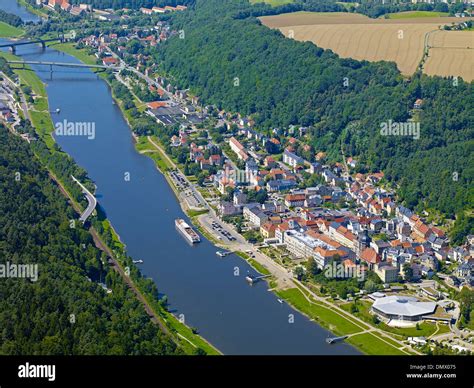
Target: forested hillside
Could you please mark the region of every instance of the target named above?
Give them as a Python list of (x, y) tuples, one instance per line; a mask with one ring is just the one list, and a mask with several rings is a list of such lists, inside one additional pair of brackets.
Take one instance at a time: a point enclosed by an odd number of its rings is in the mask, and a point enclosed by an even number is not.
[[(473, 104), (473, 84), (417, 74), (410, 79), (403, 79), (394, 63), (370, 63), (340, 58), (330, 51), (321, 49), (311, 43), (299, 42), (285, 38), (280, 32), (267, 29), (254, 17), (241, 18), (248, 13), (250, 6), (246, 0), (197, 0), (195, 10), (173, 16), (174, 28), (185, 31), (185, 39), (173, 38), (161, 46), (155, 58), (180, 87), (189, 88), (206, 102), (233, 112), (239, 112), (254, 117), (258, 131), (267, 131), (273, 128), (294, 125), (312, 126), (309, 142), (318, 150), (327, 151), (333, 160), (341, 159), (341, 141), (347, 155), (357, 156), (371, 170), (384, 170), (389, 180), (401, 185), (399, 193), (407, 205), (419, 209), (435, 209), (450, 217), (472, 207), (473, 197), (472, 185), (473, 169), (470, 157), (473, 146), (472, 118)], [(421, 135), (419, 139), (380, 135), (380, 123), (389, 121), (403, 122), (420, 119)], [(419, 98), (424, 100), (423, 110), (414, 113), (412, 109), (414, 101)]]
[[(107, 266), (106, 257), (94, 245), (90, 234), (78, 224), (72, 229), (70, 220), (78, 218), (29, 149), (27, 144), (0, 126), (0, 263), (38, 264), (39, 279), (35, 282), (28, 279), (0, 278), (0, 354), (96, 355), (173, 354), (178, 352), (174, 343), (153, 324), (141, 305), (117, 274)], [(103, 282), (113, 291), (108, 295), (99, 284)]]

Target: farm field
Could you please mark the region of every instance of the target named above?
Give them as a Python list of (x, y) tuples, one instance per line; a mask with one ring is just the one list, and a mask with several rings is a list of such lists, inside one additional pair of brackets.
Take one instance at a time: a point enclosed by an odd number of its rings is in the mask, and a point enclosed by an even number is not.
[[(323, 48), (330, 49), (342, 57), (360, 60), (377, 61), (385, 60), (395, 62), (399, 70), (406, 75), (410, 75), (415, 72), (423, 56), (426, 38), (431, 42), (431, 35), (437, 39), (444, 39), (430, 55), (427, 65), (426, 74), (446, 76), (461, 76), (466, 80), (472, 80), (474, 76), (474, 71), (469, 60), (472, 50), (466, 48), (474, 46), (470, 41), (474, 41), (474, 32), (464, 31), (440, 31), (440, 26), (464, 20), (456, 17), (428, 17), (393, 19), (371, 19), (359, 14), (339, 13), (318, 13), (303, 12), (262, 17), (261, 22), (271, 28), (278, 28), (285, 36), (304, 41), (310, 41)], [(458, 50), (455, 55), (456, 60), (451, 60), (453, 50)], [(456, 48), (450, 48), (453, 42), (458, 42)], [(442, 37), (436, 37), (437, 32), (442, 33)], [(461, 39), (456, 34), (465, 34)]]
[(470, 81), (474, 80), (474, 31), (436, 31), (430, 35), (428, 42), (430, 48), (428, 57), (424, 65), (424, 72), (429, 75), (439, 75), (443, 76), (456, 75), (461, 77), (465, 80)]

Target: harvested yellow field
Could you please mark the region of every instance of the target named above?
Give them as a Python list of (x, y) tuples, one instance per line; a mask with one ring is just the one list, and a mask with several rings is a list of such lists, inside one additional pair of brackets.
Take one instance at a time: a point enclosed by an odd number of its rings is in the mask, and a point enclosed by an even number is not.
[(428, 57), (424, 66), (424, 72), (429, 75), (454, 76), (459, 76), (468, 81), (474, 80), (474, 32), (468, 31), (437, 31), (429, 35), (428, 43), (430, 48)]
[[(404, 19), (371, 19), (359, 14), (343, 13), (308, 13), (304, 12), (271, 16), (261, 18), (262, 23), (271, 28), (278, 28), (285, 36), (302, 41), (310, 41), (323, 48), (330, 49), (342, 57), (360, 60), (377, 61), (385, 60), (395, 62), (399, 70), (406, 75), (410, 75), (415, 72), (423, 56), (426, 42), (431, 39), (444, 39), (443, 44), (464, 46), (457, 37), (438, 37), (435, 33), (444, 32), (439, 30), (442, 25), (460, 21), (466, 19), (446, 17), (431, 17)], [(430, 65), (430, 74), (463, 76), (467, 81), (466, 72), (470, 65), (463, 62), (457, 64), (453, 61), (446, 72), (445, 65), (440, 65), (436, 62)], [(444, 56), (442, 49), (429, 60)], [(457, 33), (472, 37), (473, 32), (457, 31)], [(467, 58), (466, 53), (458, 53), (455, 58)], [(450, 34), (455, 31), (445, 31)]]
[(428, 32), (438, 27), (428, 24), (410, 24), (384, 25), (378, 24), (330, 25), (326, 24), (314, 26), (293, 26), (280, 28), (283, 34), (290, 37), (292, 33), (295, 40), (310, 41), (323, 48), (330, 49), (344, 58), (353, 58), (358, 60), (379, 61), (383, 60), (396, 62), (399, 69), (403, 74), (413, 74), (422, 58), (424, 46), (424, 36)]
[(444, 48), (474, 48), (474, 31), (436, 31), (430, 35), (428, 43), (430, 47)]
[(309, 12), (296, 12), (292, 13), (261, 17), (262, 23), (271, 28), (276, 28), (300, 25), (338, 24), (380, 24), (384, 25), (391, 24), (434, 24), (438, 26), (469, 20), (471, 18), (441, 17), (427, 17), (400, 19), (371, 19), (362, 14), (352, 13), (331, 12), (327, 13)]

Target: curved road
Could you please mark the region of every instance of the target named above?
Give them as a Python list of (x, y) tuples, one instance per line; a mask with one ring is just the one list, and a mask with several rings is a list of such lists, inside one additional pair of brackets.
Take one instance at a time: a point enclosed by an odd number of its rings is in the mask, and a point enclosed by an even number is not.
[(88, 201), (88, 206), (85, 210), (80, 217), (80, 221), (85, 222), (90, 216), (96, 207), (97, 205), (97, 200), (87, 188), (73, 176), (71, 174), (71, 178), (80, 186)]

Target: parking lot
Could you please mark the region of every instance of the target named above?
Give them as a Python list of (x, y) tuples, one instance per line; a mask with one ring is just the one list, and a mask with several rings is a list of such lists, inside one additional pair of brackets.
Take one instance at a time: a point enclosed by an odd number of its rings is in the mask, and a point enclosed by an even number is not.
[(216, 232), (216, 235), (218, 239), (226, 239), (229, 241), (234, 241), (237, 239), (234, 237), (227, 231), (217, 222), (216, 221), (212, 221), (211, 225), (212, 229)]
[(196, 208), (203, 207), (204, 205), (200, 198), (197, 195), (195, 191), (189, 184), (185, 178), (182, 174), (176, 171), (170, 171), (169, 175), (178, 191), (187, 203), (189, 208)]

